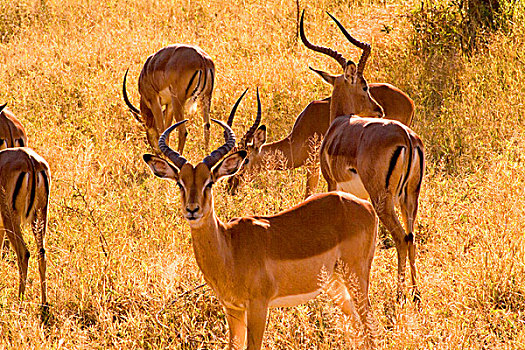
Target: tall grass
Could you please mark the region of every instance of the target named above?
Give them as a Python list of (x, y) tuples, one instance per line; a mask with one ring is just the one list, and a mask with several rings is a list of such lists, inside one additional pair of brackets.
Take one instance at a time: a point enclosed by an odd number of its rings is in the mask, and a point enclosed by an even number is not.
[[(136, 80), (146, 57), (169, 43), (181, 42), (200, 45), (214, 60), (218, 69), (211, 116), (224, 120), (235, 99), (248, 86), (253, 92), (242, 102), (234, 129), (239, 135), (255, 118), (254, 87), (260, 86), (264, 122), (268, 125), (270, 141), (287, 135), (297, 114), (311, 101), (330, 95), (329, 87), (308, 70), (308, 65), (339, 73), (335, 62), (306, 50), (296, 39), (297, 9), (295, 1), (268, 2), (246, 1), (160, 1), (0, 0), (0, 97), (25, 124), (31, 146), (51, 164), (53, 182), (47, 235), (49, 324), (41, 325), (38, 312), (39, 292), (35, 253), (31, 259), (25, 300), (18, 301), (16, 263), (12, 254), (0, 263), (0, 341), (5, 348), (151, 348), (196, 349), (224, 348), (227, 337), (225, 318), (217, 299), (208, 287), (192, 290), (204, 282), (193, 258), (189, 228), (180, 215), (177, 186), (154, 179), (140, 158), (148, 150), (143, 131), (126, 109), (120, 91), (124, 71), (130, 67), (128, 91), (133, 102), (138, 103)], [(373, 312), (380, 326), (379, 346), (390, 349), (425, 348), (525, 348), (525, 250), (524, 100), (525, 84), (523, 7), (517, 8), (510, 30), (487, 32), (484, 46), (467, 57), (458, 50), (422, 52), (414, 40), (413, 12), (420, 4), (398, 1), (349, 2), (323, 0), (307, 5), (306, 28), (310, 40), (342, 51), (347, 57), (357, 59), (359, 52), (348, 45), (323, 11), (331, 11), (358, 38), (371, 42), (374, 48), (365, 72), (369, 81), (391, 82), (408, 93), (416, 102), (417, 111), (413, 128), (424, 140), (427, 151), (427, 171), (421, 197), (417, 231), (419, 282), (423, 300), (419, 312), (411, 303), (394, 309), (395, 273), (395, 249), (378, 250), (373, 266), (370, 295)], [(354, 341), (343, 318), (329, 301), (318, 299), (300, 307), (272, 310), (263, 344), (269, 349), (327, 349), (352, 348)], [(223, 221), (239, 215), (275, 213), (301, 201), (305, 184), (304, 169), (285, 172), (274, 171), (253, 177), (236, 198), (227, 195), (223, 184), (215, 189), (216, 212)], [(192, 116), (185, 156), (195, 162), (205, 157), (200, 116)], [(212, 145), (219, 145), (223, 132), (212, 128)], [(25, 234), (35, 252), (30, 234)]]

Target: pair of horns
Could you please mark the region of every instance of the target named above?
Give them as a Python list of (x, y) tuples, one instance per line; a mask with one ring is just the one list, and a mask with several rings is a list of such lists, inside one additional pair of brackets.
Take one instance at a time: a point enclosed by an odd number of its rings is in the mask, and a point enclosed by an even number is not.
[[(336, 51), (329, 48), (315, 45), (309, 42), (305, 35), (304, 30), (304, 16), (305, 10), (303, 9), (300, 21), (300, 36), (303, 42), (306, 47), (312, 50), (329, 56), (335, 59), (341, 66), (344, 70), (347, 65), (347, 61), (344, 56)], [(363, 50), (363, 52), (359, 60), (357, 67), (357, 73), (362, 75), (368, 58), (370, 54), (371, 49), (370, 44), (360, 41), (351, 36), (348, 32), (336, 18), (327, 12), (327, 13), (337, 25), (341, 31), (350, 42), (357, 47)]]
[[(210, 119), (214, 122), (220, 125), (224, 128), (224, 133), (225, 143), (220, 147), (204, 158), (203, 162), (210, 169), (232, 149), (235, 145), (236, 138), (230, 126), (233, 122), (234, 116), (241, 101), (248, 89), (246, 89), (234, 105), (228, 119), (228, 124), (215, 119)], [(159, 139), (159, 148), (168, 159), (179, 169), (188, 161), (177, 152), (170, 148), (166, 143), (166, 139), (172, 131), (182, 124), (186, 123), (189, 119), (186, 119), (171, 126), (163, 132)], [(243, 137), (242, 142), (247, 143), (252, 136), (260, 122), (261, 116), (261, 107), (258, 89), (257, 90), (258, 112), (256, 120), (254, 124)]]
[[(260, 123), (262, 114), (259, 91), (257, 87), (257, 115), (255, 120), (253, 124), (244, 135), (241, 139), (238, 144), (238, 149), (245, 149), (247, 145), (251, 140)], [(247, 88), (236, 102), (233, 108), (227, 121), (228, 126), (232, 126), (235, 113), (240, 102), (246, 93), (247, 93), (248, 89)]]

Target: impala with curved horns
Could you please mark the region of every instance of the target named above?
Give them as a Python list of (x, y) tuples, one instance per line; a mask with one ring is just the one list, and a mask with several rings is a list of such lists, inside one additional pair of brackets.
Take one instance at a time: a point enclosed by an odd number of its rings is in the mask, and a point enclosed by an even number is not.
[(31, 225), (35, 239), (38, 255), (39, 270), (41, 283), (41, 291), (42, 305), (47, 308), (46, 289), (46, 266), (44, 241), (47, 225), (47, 219), (50, 188), (50, 171), (47, 162), (30, 148), (8, 148), (0, 151), (0, 236), (2, 241), (6, 234), (16, 254), (19, 271), (19, 297), (23, 296), (26, 284), (28, 265), (30, 254), (22, 236), (21, 225), (27, 222)]
[[(407, 253), (410, 262), (412, 285), (416, 302), (420, 298), (416, 282), (414, 227), (418, 206), (418, 199), (424, 172), (424, 147), (422, 141), (411, 129), (399, 122), (390, 120), (371, 118), (362, 118), (354, 115), (363, 111), (371, 113), (376, 110), (363, 96), (363, 92), (368, 93), (366, 81), (363, 77), (363, 70), (370, 51), (370, 45), (358, 41), (349, 34), (339, 21), (329, 14), (349, 41), (354, 45), (364, 50), (357, 67), (351, 62), (343, 65), (344, 60), (340, 54), (333, 50), (311, 44), (305, 37), (303, 27), (304, 10), (301, 19), (301, 37), (306, 46), (314, 51), (326, 54), (341, 63), (345, 72), (341, 75), (332, 77), (333, 89), (331, 105), (331, 124), (324, 138), (320, 152), (321, 171), (328, 184), (328, 190), (342, 190), (352, 193), (361, 198), (369, 197), (381, 221), (390, 232), (395, 242), (398, 258), (398, 298), (403, 295)], [(406, 231), (401, 224), (395, 211), (395, 204), (399, 204)], [(318, 71), (323, 78), (329, 75)]]
[[(234, 174), (240, 167), (246, 155), (246, 151), (239, 151), (228, 156), (219, 162), (235, 145), (235, 137), (230, 127), (223, 122), (211, 119), (224, 127), (226, 143), (195, 166), (166, 145), (165, 138), (183, 121), (168, 128), (160, 138), (159, 147), (170, 162), (150, 154), (144, 154), (144, 160), (156, 176), (176, 181), (181, 191), (181, 209), (190, 226), (195, 257), (206, 281), (213, 289), (224, 308), (229, 329), (229, 349), (243, 349), (247, 342), (249, 350), (261, 349), (269, 307), (291, 306), (303, 303), (319, 294), (323, 290), (318, 280), (322, 273), (328, 274), (327, 292), (334, 297), (345, 313), (361, 320), (366, 334), (370, 334), (366, 321), (370, 306), (368, 299), (369, 278), (374, 252), (377, 227), (377, 219), (371, 204), (343, 192), (336, 192), (314, 195), (308, 200), (292, 208), (272, 216), (249, 216), (233, 219), (225, 224), (217, 217), (214, 210), (212, 186), (222, 178)], [(356, 276), (358, 289), (363, 297), (360, 307), (354, 307), (349, 289), (348, 275)], [(344, 265), (344, 271), (337, 275), (336, 266), (339, 262)]]
[[(294, 169), (306, 165), (307, 174), (305, 199), (315, 192), (319, 177), (319, 166), (318, 157), (311, 152), (316, 152), (316, 146), (313, 142), (320, 141), (328, 129), (330, 122), (330, 109), (331, 97), (325, 99), (313, 101), (299, 114), (289, 135), (278, 141), (267, 143), (267, 133), (265, 124), (258, 128), (260, 122), (256, 119), (253, 125), (243, 138), (244, 142), (239, 143), (239, 147), (248, 150), (248, 156), (242, 169), (235, 175), (228, 179), (228, 186), (230, 194), (236, 193), (244, 175), (257, 173), (267, 166), (266, 157), (279, 154), (281, 161), (273, 165), (272, 170), (285, 170)], [(404, 92), (392, 85), (384, 83), (371, 83), (369, 87), (370, 93), (383, 109), (385, 118), (399, 121), (408, 126), (412, 121), (415, 108), (412, 99)], [(247, 144), (246, 140), (253, 141)], [(232, 125), (230, 121), (228, 125)]]
[[(209, 149), (210, 122), (209, 115), (215, 76), (215, 66), (208, 54), (198, 47), (189, 45), (175, 44), (163, 48), (154, 54), (148, 57), (143, 67), (138, 80), (138, 87), (140, 95), (140, 109), (136, 108), (129, 100), (126, 89), (127, 70), (124, 76), (123, 87), (123, 93), (124, 101), (137, 120), (145, 126), (148, 141), (152, 148), (158, 152), (158, 140), (161, 132), (172, 124), (173, 119), (178, 122), (183, 119), (186, 107), (194, 107), (198, 102), (204, 123), (205, 149)], [(181, 125), (178, 131), (178, 150), (181, 154), (185, 144), (187, 133), (185, 125)]]
[(14, 115), (9, 110), (5, 109), (7, 104), (3, 104), (5, 105), (0, 106), (0, 150), (7, 148), (16, 147), (22, 147), (27, 146), (27, 136), (24, 129), (22, 125)]

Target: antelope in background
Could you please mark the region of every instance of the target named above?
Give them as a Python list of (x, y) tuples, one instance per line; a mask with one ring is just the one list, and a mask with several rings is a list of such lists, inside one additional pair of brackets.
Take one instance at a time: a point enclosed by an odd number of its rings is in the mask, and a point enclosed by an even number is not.
[[(209, 149), (210, 122), (209, 115), (215, 76), (215, 67), (211, 58), (201, 49), (195, 46), (176, 44), (164, 48), (148, 57), (143, 67), (138, 80), (138, 86), (140, 97), (140, 109), (136, 108), (129, 100), (126, 89), (126, 80), (129, 68), (125, 73), (123, 83), (123, 96), (125, 102), (137, 120), (145, 126), (148, 143), (157, 152), (161, 152), (158, 148), (158, 140), (161, 133), (172, 124), (173, 118), (177, 122), (183, 120), (186, 106), (192, 109), (199, 104), (204, 123), (205, 149)], [(178, 131), (178, 150), (181, 154), (185, 144), (187, 133), (186, 127), (183, 123)]]
[(9, 111), (5, 108), (7, 104), (3, 104), (5, 105), (0, 106), (0, 151), (6, 148), (17, 147), (22, 147), (27, 146), (27, 136), (24, 129), (22, 125), (14, 115)]
[[(315, 192), (319, 177), (318, 157), (312, 157), (312, 141), (321, 140), (328, 129), (330, 122), (330, 111), (331, 97), (325, 99), (313, 101), (299, 114), (289, 135), (278, 141), (267, 143), (267, 131), (265, 125), (260, 126), (257, 120), (244, 136), (238, 147), (240, 149), (246, 149), (248, 153), (247, 161), (238, 173), (228, 179), (228, 189), (231, 195), (236, 193), (244, 175), (254, 174), (265, 168), (267, 156), (279, 153), (283, 161), (278, 163), (272, 170), (283, 170), (294, 169), (307, 164), (307, 175), (305, 199)], [(384, 83), (374, 83), (369, 85), (370, 94), (383, 108), (385, 118), (397, 120), (408, 126), (412, 123), (415, 108), (412, 99), (402, 91), (394, 86)]]
[(19, 297), (23, 296), (26, 284), (28, 265), (30, 254), (24, 241), (21, 229), (22, 224), (27, 223), (31, 225), (35, 240), (37, 249), (41, 287), (41, 298), (43, 307), (47, 309), (46, 286), (46, 265), (44, 241), (47, 225), (47, 219), (50, 188), (50, 171), (47, 162), (31, 149), (23, 147), (21, 148), (10, 148), (0, 151), (0, 236), (2, 243), (6, 234), (16, 254), (19, 271)]
[[(363, 51), (357, 66), (351, 61), (346, 61), (342, 55), (331, 49), (311, 44), (304, 34), (303, 22), (305, 13), (303, 9), (300, 26), (301, 37), (306, 47), (314, 51), (325, 54), (337, 60), (343, 69), (343, 74), (334, 76), (319, 70), (315, 70), (322, 78), (333, 86), (330, 110), (330, 126), (321, 145), (320, 156), (321, 171), (328, 184), (328, 191), (339, 190), (350, 192), (363, 199), (369, 198), (382, 222), (392, 235), (395, 242), (398, 256), (398, 299), (403, 296), (407, 253), (409, 260), (415, 301), (420, 300), (416, 282), (414, 227), (418, 206), (418, 199), (424, 172), (424, 147), (420, 138), (409, 128), (397, 121), (373, 118), (362, 118), (355, 115), (378, 115), (377, 103), (370, 96), (367, 83), (362, 74), (370, 51), (370, 45), (359, 41), (352, 37), (335, 17), (329, 14), (348, 40)], [(406, 231), (399, 221), (395, 211), (395, 204), (399, 204)]]
[[(143, 158), (157, 177), (175, 180), (181, 192), (181, 210), (190, 226), (195, 257), (206, 281), (213, 289), (224, 308), (229, 329), (229, 349), (243, 349), (246, 343), (248, 350), (261, 349), (269, 307), (293, 306), (306, 302), (319, 294), (323, 289), (318, 279), (323, 273), (328, 276), (326, 292), (335, 298), (344, 313), (360, 320), (364, 327), (365, 334), (369, 335), (367, 317), (370, 307), (368, 298), (369, 278), (374, 252), (378, 221), (370, 203), (343, 192), (334, 192), (314, 195), (301, 204), (272, 216), (249, 216), (233, 219), (224, 224), (214, 213), (212, 186), (222, 178), (233, 175), (240, 167), (247, 153), (243, 150), (231, 154), (219, 162), (235, 146), (235, 137), (230, 127), (223, 122), (211, 119), (224, 127), (226, 143), (194, 166), (165, 143), (169, 133), (185, 121), (177, 123), (166, 130), (159, 140), (159, 147), (170, 162), (153, 155), (145, 154)], [(363, 301), (358, 307), (353, 307), (349, 276), (354, 276)], [(336, 266), (341, 263), (345, 270), (338, 275)], [(258, 118), (260, 118), (260, 102), (258, 97)], [(229, 117), (233, 120), (236, 106)]]

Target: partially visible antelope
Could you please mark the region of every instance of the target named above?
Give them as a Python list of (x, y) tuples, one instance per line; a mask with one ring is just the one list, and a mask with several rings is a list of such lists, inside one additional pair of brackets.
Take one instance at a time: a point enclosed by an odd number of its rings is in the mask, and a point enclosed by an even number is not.
[[(138, 80), (138, 86), (140, 97), (140, 109), (136, 108), (129, 100), (126, 89), (127, 70), (124, 76), (123, 87), (123, 97), (130, 110), (139, 122), (145, 125), (148, 142), (158, 153), (158, 140), (161, 133), (172, 124), (173, 119), (178, 122), (183, 120), (186, 107), (194, 108), (198, 101), (204, 124), (205, 149), (209, 149), (210, 122), (209, 115), (215, 76), (215, 67), (211, 58), (199, 47), (189, 45), (175, 44), (163, 48), (154, 54), (148, 57), (143, 67)], [(187, 133), (185, 125), (181, 125), (178, 135), (178, 150), (181, 154), (185, 144)]]
[[(217, 216), (214, 210), (212, 186), (222, 178), (233, 175), (240, 167), (247, 153), (243, 150), (233, 153), (221, 160), (235, 145), (235, 137), (230, 127), (223, 122), (211, 119), (224, 128), (226, 143), (194, 166), (165, 143), (169, 133), (185, 121), (177, 123), (167, 129), (160, 138), (159, 147), (170, 162), (150, 154), (145, 154), (143, 158), (157, 177), (175, 180), (181, 192), (181, 211), (190, 225), (193, 246), (197, 263), (206, 281), (214, 291), (224, 308), (229, 329), (229, 349), (243, 349), (247, 342), (247, 350), (261, 349), (268, 311), (270, 307), (294, 306), (306, 302), (321, 293), (320, 277), (327, 277), (326, 292), (334, 297), (344, 313), (357, 318), (365, 326), (365, 335), (370, 335), (367, 317), (370, 308), (368, 294), (370, 271), (374, 253), (378, 220), (370, 203), (343, 192), (334, 192), (314, 195), (305, 202), (275, 215), (237, 217), (224, 224)], [(354, 276), (357, 281), (357, 288), (362, 295), (361, 307), (354, 307), (349, 276)], [(341, 272), (335, 267), (339, 264), (344, 267)]]
[[(350, 35), (337, 19), (329, 14), (349, 41), (363, 51), (357, 66), (351, 61), (346, 61), (342, 55), (331, 49), (311, 44), (304, 34), (303, 21), (305, 16), (302, 12), (300, 27), (301, 37), (307, 48), (327, 55), (337, 60), (342, 66), (344, 73), (336, 76), (316, 70), (325, 80), (333, 85), (330, 113), (331, 124), (321, 145), (320, 158), (321, 171), (328, 184), (328, 190), (344, 190), (364, 199), (370, 199), (381, 221), (392, 235), (395, 242), (398, 256), (398, 298), (403, 295), (407, 253), (410, 262), (412, 282), (415, 300), (419, 301), (416, 279), (414, 227), (418, 206), (418, 199), (424, 172), (424, 147), (422, 141), (411, 129), (399, 122), (383, 119), (357, 117), (356, 114), (365, 115), (374, 115), (378, 111), (375, 101), (370, 97), (367, 83), (363, 76), (363, 71), (370, 52), (370, 45), (357, 40)], [(399, 221), (395, 211), (395, 204), (399, 204), (406, 231)]]
[(0, 106), (0, 151), (6, 148), (17, 147), (22, 147), (27, 146), (27, 136), (24, 129), (22, 125), (14, 115), (14, 114), (5, 108), (7, 104), (3, 104), (5, 105)]
[(46, 288), (46, 265), (44, 241), (47, 225), (47, 219), (50, 188), (50, 171), (47, 162), (35, 152), (29, 148), (10, 148), (0, 151), (0, 235), (2, 239), (7, 236), (16, 254), (19, 271), (19, 297), (23, 296), (26, 284), (28, 265), (30, 254), (24, 241), (21, 229), (23, 223), (31, 224), (36, 243), (41, 285), (41, 298), (43, 307), (47, 307)]
[[(318, 158), (311, 154), (315, 149), (312, 144), (316, 139), (320, 141), (328, 129), (330, 122), (330, 111), (331, 97), (311, 102), (298, 116), (289, 135), (278, 141), (266, 143), (266, 126), (262, 125), (259, 129), (257, 120), (245, 135), (239, 147), (247, 149), (248, 153), (247, 164), (234, 176), (228, 178), (228, 187), (231, 194), (235, 194), (242, 180), (243, 175), (253, 174), (265, 168), (267, 157), (279, 153), (281, 160), (273, 170), (283, 170), (294, 169), (307, 164), (307, 176), (305, 198), (309, 197), (316, 190), (319, 177)], [(412, 99), (401, 90), (392, 85), (384, 83), (371, 83), (369, 87), (370, 93), (383, 109), (385, 118), (397, 120), (409, 126), (413, 118), (415, 108)], [(250, 141), (254, 139), (252, 143), (247, 143), (246, 140)]]

